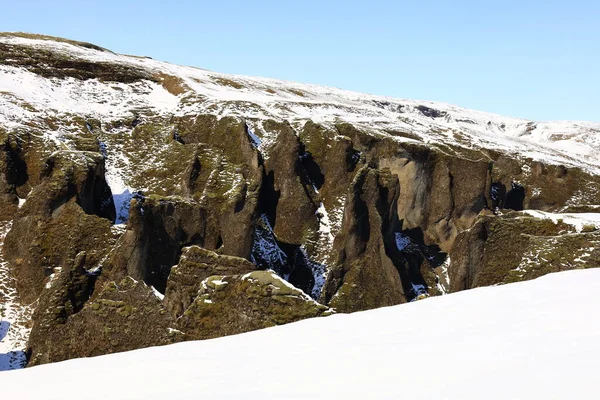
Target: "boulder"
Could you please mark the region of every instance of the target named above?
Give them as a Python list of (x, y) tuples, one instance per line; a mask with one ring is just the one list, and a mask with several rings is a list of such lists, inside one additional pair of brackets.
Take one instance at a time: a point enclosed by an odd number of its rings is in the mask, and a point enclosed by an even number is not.
[(297, 321), (308, 318), (329, 315), (331, 312), (329, 308), (316, 302), (304, 293), (291, 285), (270, 271), (256, 271), (244, 275), (212, 276), (202, 281), (201, 287), (194, 301), (177, 321), (177, 328), (184, 332), (187, 339), (206, 339), (235, 334)]
[(237, 257), (221, 255), (209, 250), (196, 246), (191, 246), (183, 249), (181, 257), (178, 264), (172, 268), (168, 280), (165, 295), (165, 305), (172, 315), (176, 318), (182, 315), (184, 311), (188, 309), (202, 287), (202, 282), (209, 277), (215, 275), (235, 275), (247, 273), (255, 270), (256, 266), (247, 260)]

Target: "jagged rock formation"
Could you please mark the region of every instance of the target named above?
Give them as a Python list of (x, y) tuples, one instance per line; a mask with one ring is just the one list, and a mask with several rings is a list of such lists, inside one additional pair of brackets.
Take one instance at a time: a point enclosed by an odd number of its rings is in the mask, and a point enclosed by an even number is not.
[[(3, 252), (22, 302), (36, 309), (29, 343), (30, 365), (187, 340), (211, 338), (324, 315), (375, 308), (484, 285), (513, 282), (564, 269), (598, 266), (600, 181), (597, 140), (600, 125), (583, 123), (537, 123), (467, 110), (443, 104), (390, 99), (313, 86), (256, 78), (236, 77), (162, 63), (150, 59), (118, 55), (94, 45), (26, 34), (0, 34), (0, 220), (10, 226)], [(535, 210), (585, 215), (514, 213), (508, 211)]]
[(394, 226), (399, 224), (396, 213), (397, 198), (400, 190), (398, 180), (392, 178), (391, 174), (383, 172), (366, 165), (358, 173), (352, 185), (345, 211), (342, 229), (334, 244), (339, 250), (337, 262), (331, 271), (325, 289), (324, 300), (337, 310), (349, 312), (397, 304), (407, 301), (399, 271), (386, 250), (386, 238), (394, 237)]
[(237, 257), (222, 256), (198, 246), (185, 247), (178, 264), (171, 271), (168, 280), (165, 296), (165, 305), (174, 317), (180, 317), (190, 306), (198, 294), (199, 290), (203, 288), (203, 282), (210, 277), (216, 275), (224, 276), (244, 274), (255, 270), (256, 266), (250, 262)]

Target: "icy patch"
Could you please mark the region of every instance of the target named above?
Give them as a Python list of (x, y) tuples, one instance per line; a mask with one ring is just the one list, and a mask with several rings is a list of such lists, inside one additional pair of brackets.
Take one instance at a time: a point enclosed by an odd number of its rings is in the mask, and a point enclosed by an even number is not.
[(412, 301), (419, 300), (425, 297), (428, 297), (428, 294), (426, 286), (421, 284), (416, 284), (411, 282), (411, 292), (414, 297)]
[(403, 251), (404, 250), (409, 246), (411, 245), (411, 241), (409, 237), (399, 232), (395, 232), (395, 237), (396, 245), (399, 251)]
[(261, 146), (262, 142), (260, 138), (256, 135), (248, 125), (246, 125), (247, 127), (247, 131), (251, 141), (254, 147), (258, 149)]
[(236, 194), (235, 193), (239, 192), (241, 188), (245, 185), (245, 181), (242, 174), (236, 173), (232, 174), (230, 173), (221, 173), (221, 182), (231, 182), (230, 188), (223, 194), (224, 198), (229, 198)]
[(212, 282), (211, 283), (215, 285), (215, 286), (219, 288), (224, 287), (229, 283), (225, 281), (220, 279), (214, 279), (210, 281)]
[(306, 300), (316, 303), (315, 299), (305, 293), (300, 289), (294, 286), (290, 283), (277, 274), (273, 273), (272, 275), (275, 279), (279, 281), (285, 286), (297, 292), (298, 292), (299, 297), (300, 296)]
[(126, 224), (122, 223), (120, 224), (116, 224), (111, 226), (111, 232), (116, 235), (122, 235), (126, 230)]
[(518, 266), (511, 271), (518, 277), (523, 278), (530, 270), (549, 263), (553, 264), (559, 268), (564, 270), (580, 268), (582, 264), (587, 263), (594, 250), (600, 246), (600, 241), (592, 240), (587, 242), (588, 247), (577, 248), (567, 257), (556, 258), (552, 253), (557, 246), (560, 246), (560, 237), (544, 237), (537, 241), (523, 255)]
[[(264, 269), (269, 268), (280, 274), (287, 263), (287, 256), (278, 245), (271, 226), (266, 215), (262, 214), (260, 219), (260, 223), (255, 228), (253, 247), (251, 255), (251, 261), (259, 267)], [(284, 277), (284, 279), (289, 279), (289, 275)]]

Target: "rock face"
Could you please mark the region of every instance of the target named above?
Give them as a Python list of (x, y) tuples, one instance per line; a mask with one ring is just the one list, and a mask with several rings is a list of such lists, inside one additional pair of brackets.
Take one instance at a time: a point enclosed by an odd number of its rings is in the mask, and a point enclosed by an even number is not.
[(276, 131), (278, 140), (267, 163), (266, 173), (272, 183), (271, 193), (269, 193), (269, 206), (275, 210), (273, 231), (277, 238), (282, 242), (294, 245), (300, 245), (314, 232), (318, 231), (318, 222), (315, 216), (317, 209), (315, 188), (303, 163), (304, 152), (299, 139), (290, 125), (269, 122), (266, 126), (267, 129)]
[(165, 291), (167, 279), (172, 265), (176, 264), (181, 252), (182, 247), (194, 244), (204, 244), (206, 240), (206, 220), (204, 210), (195, 203), (168, 198), (154, 198), (139, 196), (132, 200), (130, 208), (130, 218), (125, 232), (118, 247), (115, 251), (112, 260), (112, 269), (121, 276), (130, 276), (137, 280), (142, 280), (162, 292)]
[[(466, 110), (448, 105), (381, 98), (308, 85), (218, 74), (114, 53), (90, 44), (27, 34), (0, 34), (0, 221), (8, 229), (0, 267), (10, 268), (21, 303), (35, 309), (29, 343), (30, 365), (176, 342), (234, 334), (337, 312), (350, 312), (397, 304), (475, 287), (519, 281), (566, 269), (598, 267), (600, 240), (600, 165), (596, 137), (600, 132), (600, 124), (536, 123)], [(563, 150), (568, 143), (577, 150), (576, 155)]]
[(12, 228), (6, 238), (4, 252), (6, 258), (11, 264), (17, 279), (20, 296), (27, 303), (33, 302), (41, 293), (47, 277), (71, 263), (80, 251), (87, 251), (86, 264), (89, 269), (97, 265), (114, 242), (114, 236), (110, 228), (115, 215), (115, 211), (110, 190), (104, 179), (104, 161), (100, 153), (76, 152), (57, 152), (47, 159), (41, 174), (40, 183), (31, 190), (24, 205), (19, 210), (14, 218)]
[(329, 309), (311, 299), (304, 293), (273, 273), (266, 271), (258, 271), (239, 276), (212, 276), (202, 281), (201, 287), (194, 301), (178, 321), (178, 326), (189, 335), (196, 339), (206, 339), (254, 330), (297, 321), (303, 319), (327, 315), (331, 313)]
[(582, 221), (579, 227), (573, 224), (572, 219), (566, 218), (567, 223), (560, 219), (554, 221), (548, 218), (541, 218), (525, 214), (512, 212), (501, 216), (482, 216), (471, 229), (462, 233), (457, 239), (451, 253), (452, 261), (449, 272), (452, 291), (459, 291), (475, 287), (533, 279), (549, 273), (573, 269), (600, 267), (599, 257), (600, 230), (597, 225)]
[(180, 317), (190, 306), (198, 294), (199, 290), (203, 288), (202, 282), (211, 276), (216, 275), (235, 275), (247, 273), (255, 270), (257, 266), (242, 258), (227, 256), (222, 256), (198, 246), (184, 247), (184, 249), (179, 262), (177, 266), (172, 269), (169, 277), (165, 295), (165, 305), (174, 317)]
[(344, 219), (341, 232), (336, 239), (335, 248), (339, 249), (337, 264), (332, 270), (325, 288), (325, 301), (337, 310), (344, 312), (363, 310), (402, 303), (407, 300), (405, 295), (400, 274), (386, 250), (385, 236), (393, 235), (393, 225), (398, 223), (396, 212), (396, 206), (399, 190), (398, 181), (388, 173), (383, 173), (366, 165), (357, 175), (353, 184), (353, 188), (348, 195), (348, 203), (345, 208)]
[[(34, 365), (65, 360), (76, 357), (88, 357), (152, 346), (172, 343), (183, 340), (183, 335), (171, 328), (173, 321), (170, 315), (149, 287), (128, 277), (117, 283), (113, 281), (107, 282), (96, 295), (79, 310), (60, 323), (50, 324), (44, 327), (44, 315), (35, 320), (35, 325), (30, 338), (30, 365)], [(45, 309), (52, 313), (61, 313), (61, 307)]]

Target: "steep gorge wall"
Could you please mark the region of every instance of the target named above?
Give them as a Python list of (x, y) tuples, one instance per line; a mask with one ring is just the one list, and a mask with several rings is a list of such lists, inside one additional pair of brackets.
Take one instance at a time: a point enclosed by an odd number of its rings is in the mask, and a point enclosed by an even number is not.
[[(504, 248), (489, 240), (492, 225), (502, 220), (492, 212), (509, 205), (555, 211), (584, 204), (600, 204), (598, 178), (581, 170), (522, 160), (491, 152), (431, 146), (374, 135), (347, 124), (328, 127), (309, 122), (298, 128), (286, 123), (265, 120), (253, 133), (246, 122), (237, 119), (200, 115), (195, 118), (166, 120), (149, 118), (131, 127), (132, 134), (109, 136), (115, 126), (98, 124), (70, 149), (47, 153), (26, 142), (27, 134), (5, 136), (2, 158), (3, 207), (7, 218), (15, 217), (4, 250), (19, 284), (19, 293), (24, 303), (38, 302), (30, 341), (31, 365), (86, 355), (95, 355), (182, 340), (213, 337), (329, 313), (327, 306), (345, 313), (396, 304), (430, 295), (538, 276), (562, 267), (529, 271), (518, 276), (497, 264)], [(146, 189), (134, 195), (125, 228), (113, 225), (116, 214), (105, 176), (105, 159), (99, 142), (130, 148), (129, 159), (154, 156), (152, 165), (135, 171), (131, 182), (147, 182)], [(320, 305), (298, 290), (283, 296), (286, 286), (267, 272), (247, 281), (241, 277), (258, 269), (271, 269), (325, 305)], [(521, 255), (543, 238), (543, 223), (533, 223), (526, 244), (520, 243)], [(266, 153), (258, 149), (250, 136), (268, 133), (276, 139)], [(82, 329), (94, 345), (69, 347)], [(228, 296), (247, 296), (250, 305), (245, 305)], [(580, 240), (597, 240), (593, 232)], [(220, 323), (228, 323), (231, 329), (218, 329)], [(240, 309), (250, 317), (239, 320)], [(19, 209), (19, 197), (28, 197)], [(139, 317), (144, 311), (152, 321)]]

